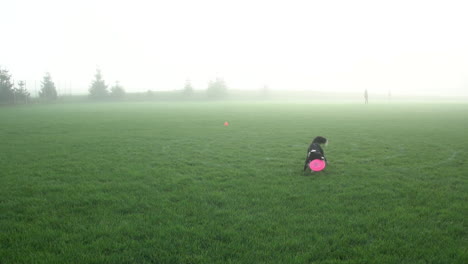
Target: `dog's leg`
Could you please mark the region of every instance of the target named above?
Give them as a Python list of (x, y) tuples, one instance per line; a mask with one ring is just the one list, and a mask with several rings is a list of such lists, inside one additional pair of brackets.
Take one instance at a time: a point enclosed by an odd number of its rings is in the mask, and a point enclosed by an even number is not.
[(303, 171), (306, 171), (307, 166), (308, 168), (308, 163), (309, 159), (308, 161), (308, 155), (307, 158), (306, 158)]
[(310, 162), (309, 159), (310, 155), (310, 151), (309, 149), (306, 157), (303, 171), (305, 172), (307, 167), (308, 167), (308, 162)]

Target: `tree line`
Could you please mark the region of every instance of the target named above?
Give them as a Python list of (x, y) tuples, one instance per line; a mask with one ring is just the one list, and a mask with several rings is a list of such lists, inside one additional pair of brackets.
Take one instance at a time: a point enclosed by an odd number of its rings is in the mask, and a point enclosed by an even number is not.
[[(32, 97), (26, 88), (26, 82), (21, 80), (15, 83), (12, 79), (12, 76), (8, 70), (0, 68), (0, 104), (9, 104), (28, 103)], [(126, 92), (123, 86), (117, 81), (111, 88), (104, 80), (100, 69), (97, 69), (88, 91), (88, 95), (90, 99), (104, 100), (105, 99), (121, 99), (125, 97)], [(55, 84), (52, 79), (51, 74), (47, 72), (43, 77), (38, 95), (40, 101), (52, 101), (57, 100), (58, 96), (57, 90)], [(228, 89), (226, 84), (222, 78), (216, 78), (215, 80), (209, 82), (206, 92), (207, 97), (211, 99), (220, 99), (225, 97)], [(182, 90), (182, 94), (185, 98), (189, 98), (194, 92), (193, 86), (191, 85), (190, 81), (186, 81), (184, 88)], [(148, 91), (148, 94), (153, 92)]]
[(24, 81), (19, 81), (16, 86), (11, 79), (11, 75), (9, 73), (6, 69), (0, 69), (0, 103), (12, 103), (23, 102), (27, 103), (29, 101), (30, 95), (28, 91), (26, 90)]

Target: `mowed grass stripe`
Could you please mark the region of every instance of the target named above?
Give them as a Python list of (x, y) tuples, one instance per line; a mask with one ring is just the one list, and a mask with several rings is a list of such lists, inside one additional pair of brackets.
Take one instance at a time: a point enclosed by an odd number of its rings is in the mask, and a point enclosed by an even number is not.
[[(6, 263), (464, 263), (467, 259), (467, 193), (468, 105), (413, 105), (322, 105), (282, 103), (232, 103), (150, 103), (38, 105), (0, 109), (1, 135), (0, 167), (0, 261)], [(312, 175), (301, 173), (306, 149), (311, 139), (318, 135), (329, 137), (331, 143), (325, 150), (330, 163), (326, 171)]]

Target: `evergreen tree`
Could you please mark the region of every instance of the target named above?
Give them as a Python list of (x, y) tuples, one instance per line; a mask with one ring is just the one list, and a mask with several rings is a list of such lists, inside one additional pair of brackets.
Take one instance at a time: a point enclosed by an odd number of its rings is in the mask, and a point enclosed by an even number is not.
[(118, 99), (120, 99), (124, 97), (125, 96), (125, 92), (124, 88), (120, 85), (118, 81), (117, 81), (115, 85), (111, 88), (111, 97)]
[(90, 88), (89, 89), (89, 96), (94, 99), (103, 99), (108, 97), (109, 93), (107, 89), (107, 84), (106, 86), (105, 82), (102, 77), (101, 71), (98, 68), (95, 75), (95, 79), (92, 83)]
[(187, 80), (185, 85), (184, 88), (183, 93), (185, 96), (189, 96), (193, 94), (194, 90), (189, 80)]
[(208, 97), (211, 98), (222, 98), (226, 96), (227, 92), (227, 87), (223, 79), (218, 78), (213, 82), (214, 81), (210, 81), (208, 86), (207, 93)]
[(261, 97), (265, 99), (269, 97), (270, 93), (270, 90), (268, 86), (266, 84), (265, 86), (261, 88), (260, 93)]
[(23, 81), (19, 81), (18, 83), (18, 87), (14, 89), (14, 97), (15, 103), (20, 102), (22, 102), (27, 103), (29, 100), (30, 94), (25, 87), (26, 85), (27, 84)]
[(50, 73), (47, 72), (43, 78), (42, 85), (42, 87), (39, 93), (39, 97), (43, 99), (50, 100), (56, 100), (57, 98), (57, 93), (55, 85), (51, 78), (51, 77)]
[(11, 80), (11, 76), (6, 69), (1, 69), (0, 67), (0, 103), (8, 103), (12, 102), (13, 98), (13, 87), (14, 85)]
[(151, 98), (154, 97), (154, 92), (151, 90), (147, 90), (146, 95), (147, 98)]

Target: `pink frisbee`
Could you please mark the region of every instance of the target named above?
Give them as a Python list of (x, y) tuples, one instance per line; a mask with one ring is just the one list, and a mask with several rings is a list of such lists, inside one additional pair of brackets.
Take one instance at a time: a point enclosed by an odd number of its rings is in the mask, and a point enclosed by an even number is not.
[(323, 170), (326, 166), (326, 164), (324, 160), (318, 159), (313, 159), (309, 164), (310, 169), (313, 171), (319, 171)]

